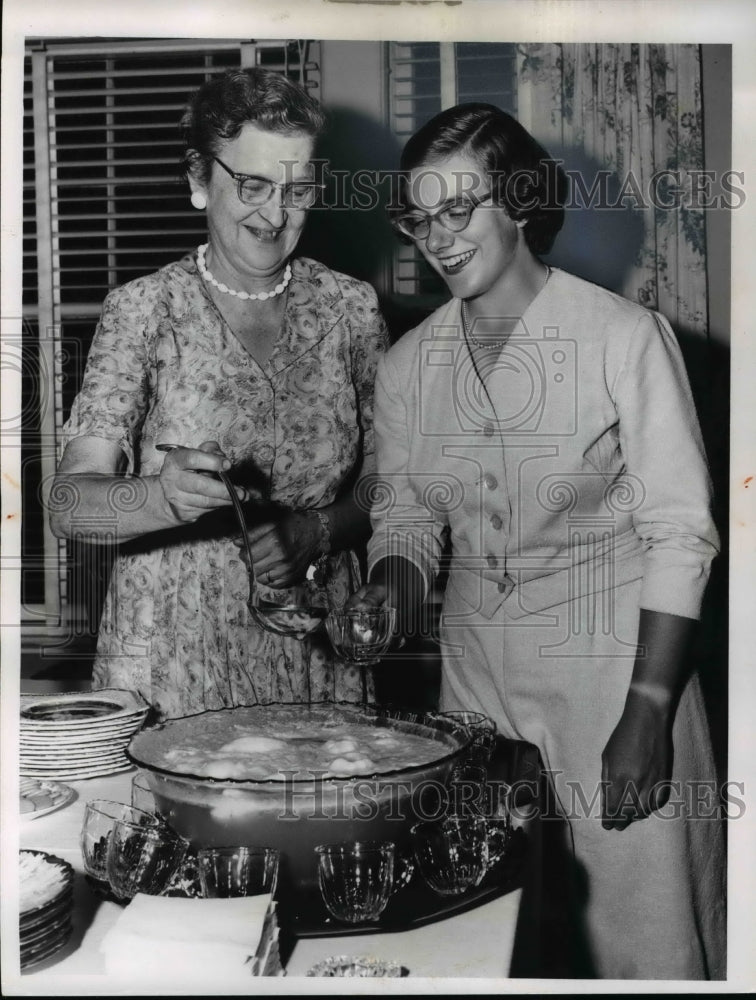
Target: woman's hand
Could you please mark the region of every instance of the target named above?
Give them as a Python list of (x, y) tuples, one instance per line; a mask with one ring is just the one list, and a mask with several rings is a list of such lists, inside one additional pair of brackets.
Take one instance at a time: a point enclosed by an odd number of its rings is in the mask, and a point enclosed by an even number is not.
[(385, 584), (375, 583), (367, 583), (359, 588), (356, 592), (349, 597), (345, 607), (346, 610), (369, 610), (380, 607), (387, 603), (388, 593), (388, 588)]
[[(230, 469), (231, 462), (223, 455), (218, 442), (210, 441), (201, 444), (198, 449), (179, 447), (168, 452), (158, 478), (165, 500), (176, 519), (183, 523), (191, 523), (209, 510), (228, 505), (231, 501), (224, 484), (211, 474)], [(244, 489), (238, 487), (240, 498), (244, 500)]]
[(602, 824), (605, 829), (624, 829), (635, 819), (642, 819), (665, 804), (669, 797), (669, 787), (654, 787), (670, 780), (672, 768), (672, 747), (671, 732), (678, 699), (688, 675), (686, 652), (695, 622), (681, 616), (641, 608), (638, 633), (638, 651), (622, 715), (602, 754)]
[[(310, 513), (292, 511), (276, 522), (264, 522), (247, 531), (252, 551), (253, 571), (256, 579), (265, 585), (275, 589), (282, 589), (302, 583), (309, 567), (321, 554), (321, 526), (317, 517)], [(240, 547), (242, 559), (246, 562), (246, 551), (240, 538), (233, 542)]]
[(643, 819), (663, 806), (669, 797), (669, 780), (672, 768), (671, 719), (668, 705), (644, 694), (630, 692), (623, 713), (602, 754), (602, 826), (606, 829), (624, 830), (633, 820)]
[(395, 630), (396, 634), (404, 638), (415, 633), (419, 625), (425, 589), (423, 577), (416, 565), (403, 557), (393, 556), (381, 560), (372, 568), (370, 581), (358, 589), (348, 600), (346, 606), (347, 610), (368, 610), (384, 606), (396, 609), (397, 617)]

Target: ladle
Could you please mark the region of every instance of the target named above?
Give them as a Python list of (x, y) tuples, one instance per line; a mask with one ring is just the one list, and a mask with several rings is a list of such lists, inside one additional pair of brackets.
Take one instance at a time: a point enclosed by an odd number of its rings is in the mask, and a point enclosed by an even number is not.
[[(218, 475), (226, 488), (232, 503), (240, 530), (247, 557), (247, 569), (249, 584), (249, 596), (247, 604), (250, 616), (262, 629), (275, 634), (302, 639), (321, 626), (328, 613), (328, 608), (311, 605), (283, 604), (261, 597), (255, 582), (252, 553), (248, 536), (246, 520), (242, 506), (232, 482), (224, 471), (219, 471)], [(175, 444), (162, 443), (154, 445), (157, 451), (168, 452), (184, 446)]]

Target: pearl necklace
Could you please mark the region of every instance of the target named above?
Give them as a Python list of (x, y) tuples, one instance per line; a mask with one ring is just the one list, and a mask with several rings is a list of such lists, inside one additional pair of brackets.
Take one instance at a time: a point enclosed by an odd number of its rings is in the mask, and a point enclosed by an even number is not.
[(291, 279), (292, 275), (291, 265), (287, 264), (282, 281), (269, 292), (250, 293), (229, 288), (226, 284), (218, 282), (206, 266), (205, 257), (209, 244), (199, 245), (197, 252), (197, 261), (198, 269), (203, 278), (223, 293), (229, 294), (243, 300), (255, 300), (264, 301), (281, 294), (285, 290)]
[[(466, 307), (466, 301), (462, 299), (461, 308), (461, 314), (463, 330), (465, 336), (470, 343), (483, 350), (501, 350), (508, 340), (510, 334), (489, 342), (481, 341), (474, 337), (470, 330), (468, 322)], [(551, 267), (546, 265), (546, 278), (542, 287), (545, 287), (552, 273)]]
[(474, 337), (470, 330), (466, 313), (466, 303), (463, 299), (461, 309), (462, 323), (464, 334), (468, 341), (477, 347), (483, 350), (501, 350), (506, 342), (508, 336), (489, 342), (483, 342)]

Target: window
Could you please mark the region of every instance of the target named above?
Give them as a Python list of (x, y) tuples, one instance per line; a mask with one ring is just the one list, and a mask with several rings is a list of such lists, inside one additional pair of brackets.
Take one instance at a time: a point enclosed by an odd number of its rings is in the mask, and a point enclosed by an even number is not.
[[(511, 114), (516, 114), (516, 45), (507, 43), (450, 43), (428, 42), (406, 43), (388, 43), (389, 93), (390, 125), (402, 143), (428, 120), (443, 109), (462, 102), (479, 101), (495, 104)], [(395, 256), (393, 278), (393, 293), (401, 295), (414, 295), (443, 298), (445, 286), (439, 277), (427, 267), (418, 251), (412, 246), (402, 245)]]
[(26, 625), (48, 626), (64, 619), (85, 629), (95, 626), (108, 569), (102, 562), (103, 550), (56, 540), (48, 529), (43, 497), (54, 473), (60, 429), (80, 384), (89, 345), (103, 299), (109, 290), (140, 275), (147, 274), (196, 247), (205, 237), (204, 216), (191, 209), (180, 165), (181, 141), (178, 123), (188, 95), (207, 78), (229, 67), (259, 65), (283, 71), (318, 94), (318, 44), (302, 41), (112, 41), (97, 39), (83, 42), (28, 42), (25, 64), (24, 113), (24, 185), (23, 299), (24, 339), (21, 351), (25, 427), (22, 455), (24, 509), (22, 551), (22, 615)]

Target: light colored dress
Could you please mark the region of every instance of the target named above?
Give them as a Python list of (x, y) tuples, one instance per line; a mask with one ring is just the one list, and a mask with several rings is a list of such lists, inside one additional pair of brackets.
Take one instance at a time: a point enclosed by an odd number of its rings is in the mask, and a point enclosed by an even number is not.
[[(459, 300), (452, 300), (398, 342), (379, 362), (376, 384), (375, 424), (378, 477), (368, 564), (395, 553), (415, 562), (430, 589), (448, 531), (452, 556), (442, 615), (442, 707), (478, 710), (494, 718), (502, 735), (534, 742), (554, 785), (559, 812), (568, 818), (579, 881), (586, 891), (580, 914), (594, 972), (603, 978), (716, 978), (724, 975), (724, 853), (713, 757), (697, 677), (690, 679), (679, 705), (674, 726), (673, 806), (622, 831), (602, 829), (600, 818), (601, 754), (621, 715), (635, 659), (640, 607), (696, 619), (718, 539), (710, 514), (710, 487), (697, 420), (679, 348), (664, 318), (557, 269), (525, 313), (500, 355), (470, 350), (462, 332)], [(691, 794), (703, 782), (709, 797), (695, 819)]]
[[(386, 331), (372, 287), (306, 258), (293, 260), (281, 336), (263, 369), (243, 348), (219, 313), (198, 273), (194, 255), (127, 284), (108, 295), (92, 344), (82, 386), (63, 432), (63, 445), (82, 434), (117, 442), (127, 459), (130, 475), (157, 475), (165, 456), (154, 448), (158, 442), (195, 446), (214, 439), (232, 462), (231, 477), (271, 502), (295, 509), (324, 507), (337, 499), (361, 464), (369, 472), (373, 462), (373, 385), (377, 358), (387, 345)], [(94, 669), (94, 685), (127, 688), (141, 692), (163, 716), (174, 717), (207, 709), (276, 701), (358, 700), (362, 694), (357, 669), (335, 662), (327, 639), (322, 635), (304, 641), (271, 635), (247, 619), (248, 578), (233, 539), (239, 533), (230, 508), (203, 516), (194, 524), (144, 536), (120, 547), (103, 610)], [(340, 553), (331, 558), (330, 596), (335, 604), (347, 597), (349, 553)], [(127, 478), (115, 485), (111, 498), (114, 511), (139, 503), (138, 483)]]

